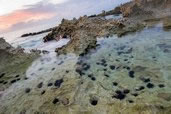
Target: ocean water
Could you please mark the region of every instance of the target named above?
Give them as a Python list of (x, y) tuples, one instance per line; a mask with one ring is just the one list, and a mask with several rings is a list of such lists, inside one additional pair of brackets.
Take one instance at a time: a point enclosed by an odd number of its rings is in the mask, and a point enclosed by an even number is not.
[[(142, 31), (126, 35), (121, 38), (114, 36), (107, 38), (97, 38), (97, 48), (90, 50), (88, 54), (84, 56), (77, 56), (73, 53), (57, 56), (53, 50), (34, 61), (28, 69), (26, 73), (28, 80), (17, 82), (7, 89), (1, 98), (2, 105), (3, 109), (10, 109), (5, 112), (9, 113), (13, 111), (20, 112), (26, 111), (27, 113), (40, 112), (64, 114), (83, 113), (83, 112), (105, 114), (114, 112), (116, 113), (124, 113), (132, 111), (148, 113), (161, 112), (171, 107), (171, 40), (171, 31), (163, 31), (162, 23), (152, 27), (146, 28)], [(41, 44), (38, 37), (17, 42), (13, 45), (19, 45), (27, 49), (31, 47), (41, 49), (46, 45), (52, 50), (57, 46), (57, 42), (53, 41), (52, 44)], [(25, 93), (25, 88), (31, 88), (30, 93)], [(43, 83), (41, 88), (36, 87), (41, 83)], [(65, 44), (68, 42), (64, 40)], [(41, 93), (45, 90), (44, 94)], [(51, 86), (47, 86), (51, 83)]]
[(30, 50), (34, 49), (41, 50), (45, 50), (50, 52), (54, 52), (55, 50), (55, 49), (67, 44), (70, 40), (68, 39), (61, 39), (57, 42), (56, 40), (45, 43), (43, 41), (43, 37), (44, 37), (49, 33), (45, 33), (38, 35), (34, 36), (30, 36), (22, 38), (22, 37), (19, 38), (11, 42), (11, 45), (15, 47), (19, 47), (17, 46), (24, 48), (26, 52), (30, 52)]

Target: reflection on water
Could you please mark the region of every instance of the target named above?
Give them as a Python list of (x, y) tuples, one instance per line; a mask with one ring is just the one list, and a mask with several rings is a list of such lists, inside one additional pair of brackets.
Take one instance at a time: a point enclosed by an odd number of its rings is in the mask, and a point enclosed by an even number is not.
[[(98, 40), (99, 47), (95, 50), (82, 57), (78, 57), (74, 54), (70, 54), (57, 56), (52, 52), (37, 59), (27, 71), (28, 80), (21, 82), (15, 84), (5, 91), (0, 100), (5, 103), (1, 105), (6, 107), (2, 109), (9, 109), (8, 113), (12, 111), (21, 112), (24, 110), (30, 112), (50, 112), (66, 113), (68, 112), (73, 113), (74, 111), (79, 112), (90, 111), (96, 113), (117, 112), (119, 113), (122, 107), (126, 108), (120, 112), (125, 112), (132, 110), (141, 111), (152, 111), (150, 112), (165, 110), (171, 106), (171, 64), (170, 60), (171, 56), (171, 32), (163, 31), (161, 27), (155, 27), (153, 28), (147, 28), (140, 32), (128, 35), (122, 38), (118, 38), (115, 36), (108, 38), (102, 38)], [(25, 93), (25, 88), (30, 88), (30, 91)], [(146, 106), (150, 106), (152, 107), (143, 109)], [(30, 43), (34, 45), (34, 42)]]

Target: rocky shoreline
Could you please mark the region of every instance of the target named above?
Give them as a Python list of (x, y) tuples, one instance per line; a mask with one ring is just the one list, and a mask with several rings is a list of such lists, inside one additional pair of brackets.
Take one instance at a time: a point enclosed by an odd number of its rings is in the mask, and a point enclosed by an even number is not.
[[(157, 21), (157, 22), (168, 19), (169, 21), (165, 21), (165, 28), (170, 28), (170, 18), (171, 14), (170, 15), (171, 8), (170, 1), (168, 0), (164, 1), (160, 0), (153, 0), (149, 1), (145, 0), (134, 0), (130, 2), (117, 7), (113, 10), (107, 12), (103, 11), (101, 14), (89, 16), (85, 16), (81, 17), (78, 19), (69, 20), (63, 19), (60, 25), (54, 28), (51, 33), (50, 33), (45, 37), (43, 38), (45, 42), (56, 39), (57, 40), (61, 39), (60, 35), (64, 38), (70, 38), (71, 40), (69, 44), (60, 48), (56, 49), (57, 54), (71, 53), (75, 53), (79, 54), (84, 53), (85, 50), (89, 47), (94, 47), (96, 44), (96, 39), (102, 37), (107, 37), (116, 34), (120, 37), (121, 37), (131, 32), (141, 31), (144, 27), (148, 26), (149, 22), (153, 23), (151, 22)], [(117, 15), (122, 13), (123, 17), (124, 18), (116, 19), (105, 19), (106, 16), (111, 15)]]
[[(41, 114), (109, 114), (154, 114), (170, 114), (171, 110), (171, 78), (170, 76), (171, 72), (170, 57), (171, 47), (170, 43), (171, 15), (169, 11), (171, 7), (169, 0), (132, 0), (134, 1), (122, 5), (108, 12), (103, 11), (101, 14), (81, 17), (78, 19), (69, 20), (63, 19), (60, 25), (56, 27), (46, 36), (43, 39), (45, 43), (52, 40), (59, 40), (62, 38), (67, 38), (71, 40), (68, 43), (60, 48), (55, 49), (58, 55), (54, 52), (36, 50), (32, 50), (32, 53), (24, 53), (23, 48), (14, 48), (3, 39), (0, 39), (0, 103), (0, 113), (8, 114), (13, 113), (28, 114), (32, 113)], [(123, 18), (115, 19), (106, 19), (106, 16), (122, 14)], [(157, 28), (157, 30), (149, 29), (158, 24), (162, 24), (161, 28)], [(44, 54), (44, 56), (39, 57), (40, 52)], [(135, 35), (130, 35), (130, 33), (138, 33)], [(148, 27), (147, 31), (143, 30)], [(162, 10), (163, 7), (167, 8)]]
[(29, 53), (24, 53), (24, 49), (20, 48), (15, 48), (13, 47), (2, 38), (0, 38), (0, 59), (1, 57), (0, 64), (0, 91), (3, 91), (14, 83), (18, 81), (25, 80), (27, 79), (25, 72), (26, 72), (27, 68), (31, 65), (32, 61), (39, 57), (39, 53), (35, 52)]

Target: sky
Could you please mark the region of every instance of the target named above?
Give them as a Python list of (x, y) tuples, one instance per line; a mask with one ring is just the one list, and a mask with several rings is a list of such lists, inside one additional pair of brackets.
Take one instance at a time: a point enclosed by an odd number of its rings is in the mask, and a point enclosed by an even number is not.
[(114, 8), (122, 3), (129, 1), (130, 0), (0, 0), (0, 36), (5, 33), (14, 32), (19, 30), (23, 30), (27, 28), (28, 32), (32, 32), (46, 29), (49, 27), (53, 27), (60, 23), (60, 21), (64, 18), (68, 19), (72, 19), (73, 17), (77, 17), (82, 16), (86, 14), (89, 15), (99, 13), (103, 10), (109, 10)]

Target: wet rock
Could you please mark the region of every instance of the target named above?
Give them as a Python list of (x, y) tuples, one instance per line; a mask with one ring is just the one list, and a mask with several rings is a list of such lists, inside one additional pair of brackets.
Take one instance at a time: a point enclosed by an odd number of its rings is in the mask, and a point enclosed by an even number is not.
[(110, 68), (111, 70), (115, 70), (115, 66), (113, 65), (111, 65)]
[(101, 59), (101, 61), (100, 65), (104, 66), (105, 68), (107, 65), (106, 60), (105, 59)]
[(134, 103), (134, 101), (132, 100), (128, 100), (129, 103)]
[(28, 80), (27, 76), (26, 78), (25, 76), (24, 80)]
[(64, 62), (65, 61), (60, 61), (62, 62), (58, 63), (58, 65), (62, 65)]
[(119, 84), (117, 82), (113, 82), (113, 86), (117, 86)]
[(35, 73), (31, 73), (31, 76), (35, 75)]
[(115, 60), (118, 62), (120, 62), (120, 60), (118, 59)]
[(120, 99), (118, 100), (123, 100), (126, 96), (122, 91), (118, 90), (114, 92), (117, 93), (113, 96), (111, 97), (113, 98)]
[(13, 83), (14, 83), (18, 80), (15, 79), (10, 82)]
[(154, 56), (151, 58), (156, 59), (156, 57)]
[(58, 79), (60, 80), (56, 80), (54, 84), (54, 86), (57, 86), (55, 87), (60, 88), (62, 83), (63, 83), (63, 79)]
[(145, 83), (147, 83), (151, 81), (150, 78), (142, 78), (142, 81)]
[(125, 94), (127, 94), (131, 91), (128, 89), (124, 89), (123, 92)]
[(26, 88), (25, 91), (25, 93), (28, 93), (32, 90), (30, 88)]
[(4, 85), (8, 83), (6, 80), (3, 84), (4, 84)]
[(101, 59), (102, 64), (103, 63), (106, 63), (106, 60), (105, 59)]
[(95, 64), (100, 65), (100, 63), (98, 62)]
[(125, 52), (120, 51), (116, 53), (119, 55), (120, 55), (124, 53)]
[(154, 84), (150, 83), (149, 82), (146, 86), (148, 87), (146, 88), (154, 88)]
[(49, 87), (53, 85), (53, 83), (48, 83), (47, 87), (48, 86)]
[(84, 75), (83, 70), (82, 72), (82, 68), (78, 67), (78, 69), (77, 67), (75, 71), (81, 76)]
[(80, 60), (75, 64), (80, 65), (83, 63), (83, 60)]
[(133, 96), (136, 97), (139, 95), (136, 93), (132, 93)]
[(41, 34), (52, 31), (54, 29), (52, 28), (44, 30), (38, 32), (28, 33), (21, 35), (21, 37), (25, 37), (38, 35)]
[(3, 74), (0, 74), (0, 78), (4, 77), (5, 75), (5, 73), (1, 73)]
[(42, 68), (37, 69), (40, 71), (44, 69)]
[(134, 77), (135, 72), (133, 71), (129, 71), (129, 77), (134, 78), (135, 76)]
[(124, 61), (128, 61), (128, 59), (124, 59)]
[(41, 93), (41, 95), (45, 94), (46, 91), (44, 89)]
[(42, 53), (45, 54), (49, 54), (50, 52), (46, 50), (42, 50)]
[(94, 76), (91, 74), (89, 74), (88, 77), (91, 78)]
[(91, 98), (90, 100), (90, 104), (94, 106), (95, 106), (99, 103), (98, 102), (97, 98)]
[(132, 69), (130, 67), (126, 67), (127, 71), (128, 70)]
[(105, 63), (101, 63), (102, 66), (107, 67), (107, 64)]
[(66, 70), (66, 73), (69, 73), (69, 70)]
[(17, 78), (21, 75), (17, 75), (15, 77)]
[(107, 69), (102, 69), (105, 71), (107, 71)]
[(53, 71), (56, 69), (54, 68), (50, 69)]
[(120, 66), (116, 68), (117, 70), (120, 69)]
[(83, 70), (88, 71), (86, 70), (90, 69), (90, 65), (86, 64), (83, 64)]
[(42, 88), (43, 84), (43, 82), (40, 82), (37, 86), (37, 88)]
[(159, 86), (158, 84), (159, 88), (164, 88), (166, 86), (163, 84), (159, 84)]
[(0, 80), (0, 84), (5, 82), (4, 81), (4, 80)]
[(15, 79), (18, 81), (21, 79), (19, 78)]
[(105, 78), (106, 77), (110, 77), (108, 74), (104, 73)]
[(145, 89), (145, 87), (143, 86), (139, 86), (141, 87), (136, 88), (136, 91), (140, 91)]
[(59, 102), (59, 99), (57, 98), (55, 98), (52, 103), (55, 104)]
[(94, 81), (97, 79), (95, 77), (91, 77), (91, 80)]

